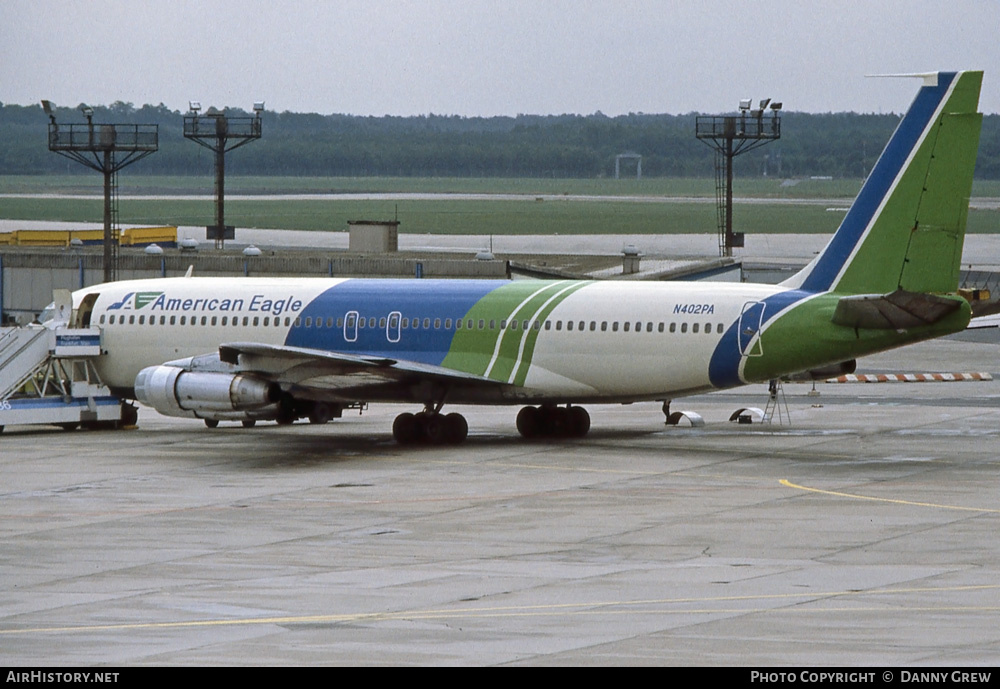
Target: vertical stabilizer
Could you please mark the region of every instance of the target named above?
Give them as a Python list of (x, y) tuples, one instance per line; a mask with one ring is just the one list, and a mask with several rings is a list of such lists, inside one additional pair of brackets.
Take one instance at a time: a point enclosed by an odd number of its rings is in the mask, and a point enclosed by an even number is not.
[(925, 76), (924, 84), (897, 128), (833, 238), (817, 258), (782, 285), (812, 292), (834, 291), (850, 294), (875, 293), (886, 294), (900, 289), (912, 292), (951, 292), (956, 290), (982, 116), (977, 110), (983, 72), (944, 72)]

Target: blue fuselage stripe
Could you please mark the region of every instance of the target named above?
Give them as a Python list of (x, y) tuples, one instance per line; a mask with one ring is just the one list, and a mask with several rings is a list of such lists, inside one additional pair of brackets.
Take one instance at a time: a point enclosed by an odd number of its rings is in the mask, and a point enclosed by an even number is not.
[[(304, 308), (286, 338), (286, 345), (322, 350), (390, 357), (440, 366), (448, 352), (456, 330), (443, 327), (446, 320), (463, 317), (483, 296), (511, 282), (503, 280), (452, 280), (446, 281), (365, 279), (344, 281), (320, 294)], [(392, 342), (383, 319), (387, 319), (392, 312), (398, 312), (411, 325), (399, 333), (399, 342)], [(349, 312), (358, 312), (358, 326), (345, 335), (345, 320)], [(419, 320), (419, 327), (412, 327), (414, 318)], [(363, 318), (365, 327), (360, 327)]]

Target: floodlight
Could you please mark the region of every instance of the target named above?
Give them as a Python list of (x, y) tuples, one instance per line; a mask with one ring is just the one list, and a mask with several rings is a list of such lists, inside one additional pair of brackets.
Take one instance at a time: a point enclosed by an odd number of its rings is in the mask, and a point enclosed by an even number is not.
[(740, 111), (745, 111), (749, 110), (751, 105), (752, 99), (748, 98), (746, 99), (741, 99), (739, 102), (739, 107)]
[(94, 113), (94, 109), (86, 104), (81, 104), (80, 109), (84, 116), (88, 118), (88, 119), (92, 117)]
[(50, 101), (46, 100), (41, 101), (44, 113), (48, 116), (52, 117), (56, 106)]
[(265, 107), (265, 101), (256, 101), (253, 105), (253, 110), (258, 113), (264, 111)]
[(771, 100), (770, 98), (762, 99), (759, 103), (759, 109), (762, 110), (766, 109)]
[(775, 102), (770, 104), (770, 108), (774, 111), (778, 111), (782, 109), (782, 102)]
[(201, 107), (200, 101), (189, 101), (189, 108), (192, 112), (196, 113), (200, 111)]

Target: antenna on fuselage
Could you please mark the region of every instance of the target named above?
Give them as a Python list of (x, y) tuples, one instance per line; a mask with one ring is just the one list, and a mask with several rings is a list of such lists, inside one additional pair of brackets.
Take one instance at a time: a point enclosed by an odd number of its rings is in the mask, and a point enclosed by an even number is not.
[(194, 265), (190, 264), (184, 276), (186, 278), (191, 278), (193, 275)]

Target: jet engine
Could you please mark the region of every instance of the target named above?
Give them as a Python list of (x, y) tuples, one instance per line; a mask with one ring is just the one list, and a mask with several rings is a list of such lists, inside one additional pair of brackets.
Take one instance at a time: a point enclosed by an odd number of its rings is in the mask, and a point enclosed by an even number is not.
[(277, 402), (281, 394), (280, 386), (276, 383), (265, 381), (241, 374), (189, 371), (175, 367), (162, 365), (142, 369), (136, 377), (134, 387), (137, 400), (163, 414), (170, 416), (193, 417), (222, 412), (252, 411)]

